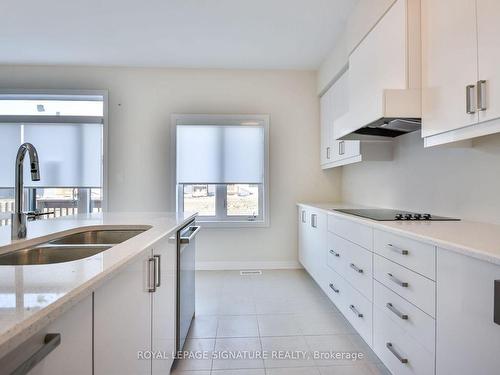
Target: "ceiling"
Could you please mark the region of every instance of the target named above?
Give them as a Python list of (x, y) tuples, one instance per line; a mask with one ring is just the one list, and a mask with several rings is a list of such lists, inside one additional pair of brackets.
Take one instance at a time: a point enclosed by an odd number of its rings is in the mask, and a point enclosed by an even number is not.
[(290, 69), (316, 69), (333, 46), (344, 25), (347, 15), (358, 0), (81, 0), (20, 0), (0, 2), (0, 12), (2, 19), (0, 38), (0, 64), (53, 64), (209, 68)]

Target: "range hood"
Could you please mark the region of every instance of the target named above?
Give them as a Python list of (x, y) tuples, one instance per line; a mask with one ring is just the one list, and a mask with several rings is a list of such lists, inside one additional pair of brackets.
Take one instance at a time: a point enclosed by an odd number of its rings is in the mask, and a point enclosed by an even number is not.
[(393, 138), (422, 129), (421, 128), (421, 110), (420, 89), (403, 89), (401, 90), (385, 90), (382, 99), (383, 103), (379, 112), (379, 116), (374, 120), (370, 122), (369, 117), (359, 116), (349, 113), (339, 120), (344, 124), (340, 126), (346, 131), (337, 139), (344, 140), (385, 140), (389, 141)]

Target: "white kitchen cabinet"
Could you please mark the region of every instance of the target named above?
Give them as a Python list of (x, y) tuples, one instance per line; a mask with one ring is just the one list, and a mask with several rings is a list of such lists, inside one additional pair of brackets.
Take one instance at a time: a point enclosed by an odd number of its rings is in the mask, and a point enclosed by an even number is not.
[(500, 118), (500, 47), (498, 39), (500, 32), (500, 1), (496, 0), (477, 0), (478, 55), (478, 73), (479, 71), (478, 79), (485, 81), (479, 89), (484, 89), (483, 96), (485, 110), (479, 112), (479, 122), (486, 121)]
[[(175, 237), (165, 237), (153, 246), (153, 257), (158, 257), (159, 266), (158, 270), (160, 274), (158, 276), (160, 281), (155, 292), (151, 294), (152, 298), (152, 350), (155, 352), (167, 353), (169, 355), (176, 351), (176, 245)], [(173, 362), (169, 359), (161, 358), (152, 360), (152, 374), (168, 374)]]
[(500, 47), (497, 40), (500, 30), (498, 20), (500, 16), (500, 3), (495, 0), (446, 0), (440, 1), (422, 0), (423, 81), (422, 102), (422, 133), (427, 147), (492, 134), (500, 131), (500, 74), (497, 67), (500, 62)]
[(28, 374), (33, 375), (47, 375), (62, 374), (93, 375), (92, 360), (92, 295), (89, 295), (51, 323), (11, 352), (0, 361), (0, 373), (10, 374), (16, 368), (26, 361), (29, 357), (46, 345), (51, 345), (45, 341), (46, 334), (60, 334), (60, 343), (41, 360)]
[[(165, 236), (154, 244), (136, 261), (96, 291), (94, 297), (94, 375), (133, 374), (167, 374), (173, 362), (171, 355), (175, 352), (176, 314), (176, 240)], [(151, 359), (150, 352), (163, 353), (168, 357)], [(144, 352), (144, 359), (140, 356)]]
[(147, 250), (137, 260), (94, 292), (94, 375), (116, 375), (137, 374), (142, 375), (151, 374), (151, 359), (138, 359), (138, 353), (151, 350), (151, 294), (148, 290), (151, 286), (151, 268), (152, 250)]
[(500, 356), (498, 355), (500, 346), (500, 326), (494, 322), (494, 286), (495, 280), (500, 280), (500, 266), (478, 260), (456, 253), (442, 249), (438, 249), (437, 262), (437, 354), (436, 375), (498, 374), (500, 367)]
[(321, 165), (323, 169), (341, 166), (355, 162), (361, 161), (360, 146), (360, 141), (343, 141), (336, 140), (337, 121), (346, 115), (349, 109), (348, 96), (348, 70), (340, 76), (330, 88), (320, 99), (321, 121)]
[(422, 0), (422, 16), (423, 70), (422, 83), (423, 89), (422, 100), (422, 136), (426, 137), (474, 124), (478, 122), (478, 116), (475, 110), (476, 105), (475, 100), (476, 93), (474, 87), (470, 87), (471, 105), (471, 111), (466, 111), (466, 87), (476, 84), (478, 72), (477, 61), (477, 50), (476, 7), (475, 0)]

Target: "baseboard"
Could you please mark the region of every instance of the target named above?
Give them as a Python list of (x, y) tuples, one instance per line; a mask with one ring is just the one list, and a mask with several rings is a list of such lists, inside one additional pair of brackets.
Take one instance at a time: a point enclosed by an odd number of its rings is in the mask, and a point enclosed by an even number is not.
[(268, 270), (273, 269), (299, 269), (304, 268), (296, 261), (286, 261), (264, 262), (233, 262), (229, 261), (227, 262), (221, 261), (223, 262), (196, 262), (196, 270), (250, 270), (257, 269), (261, 270), (264, 269)]

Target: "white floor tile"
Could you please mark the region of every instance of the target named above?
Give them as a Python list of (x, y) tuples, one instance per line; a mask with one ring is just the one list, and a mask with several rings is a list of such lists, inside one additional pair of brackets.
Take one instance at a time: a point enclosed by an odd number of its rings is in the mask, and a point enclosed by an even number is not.
[[(264, 368), (263, 360), (255, 357), (255, 353), (262, 353), (261, 343), (259, 338), (217, 338), (215, 346), (215, 355), (216, 355), (222, 358), (214, 358), (212, 368), (213, 370), (226, 369), (245, 369), (252, 368), (257, 369)], [(223, 358), (221, 354), (230, 355), (236, 355), (241, 354), (247, 356), (244, 358)]]
[[(215, 345), (215, 339), (187, 339), (184, 346), (183, 351), (191, 353), (194, 355), (201, 356), (198, 358), (186, 358), (178, 360), (175, 365), (178, 371), (197, 370), (211, 370), (212, 366), (212, 358), (211, 358)], [(200, 357), (202, 356), (206, 358)]]
[(302, 335), (298, 320), (296, 318), (293, 314), (269, 314), (267, 315), (259, 315), (257, 316), (260, 334), (261, 337), (272, 336), (293, 336)]
[(368, 367), (364, 365), (342, 365), (338, 366), (324, 367), (319, 367), (319, 372), (320, 370), (321, 375), (374, 375), (372, 371)]
[(242, 315), (240, 316), (220, 316), (218, 320), (217, 336), (222, 338), (226, 337), (259, 337), (259, 332), (256, 315)]
[(296, 368), (270, 368), (266, 369), (266, 375), (320, 375), (319, 369), (315, 367), (298, 367)]
[[(269, 354), (269, 358), (265, 359), (264, 363), (266, 368), (275, 368), (279, 367), (283, 368), (290, 367), (314, 367), (314, 362), (310, 356), (309, 348), (303, 336), (289, 336), (287, 337), (263, 337), (261, 338), (263, 350)], [(295, 358), (288, 358), (289, 355), (295, 355)]]
[(197, 314), (193, 320), (190, 328), (188, 338), (215, 338), (217, 331), (218, 317), (211, 315), (199, 315)]
[(354, 333), (354, 331), (346, 319), (335, 311), (333, 310), (327, 312), (321, 311), (296, 314), (296, 318), (300, 327), (300, 328), (304, 335), (319, 335), (342, 334)]
[(175, 369), (173, 370), (172, 370), (170, 374), (173, 375), (211, 375), (211, 373), (209, 370), (193, 371), (182, 371)]
[(213, 370), (210, 375), (266, 375), (266, 373), (264, 369), (235, 369), (231, 370)]

